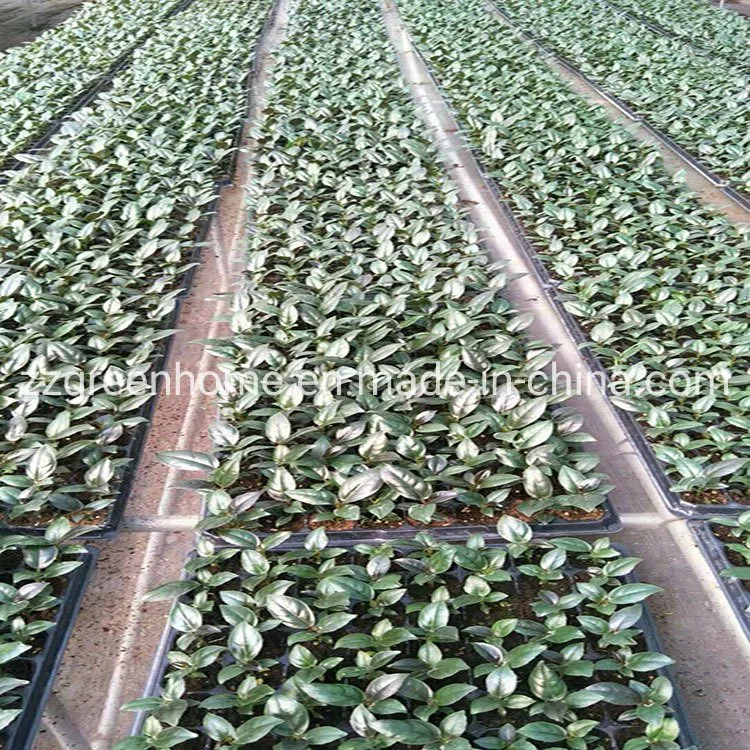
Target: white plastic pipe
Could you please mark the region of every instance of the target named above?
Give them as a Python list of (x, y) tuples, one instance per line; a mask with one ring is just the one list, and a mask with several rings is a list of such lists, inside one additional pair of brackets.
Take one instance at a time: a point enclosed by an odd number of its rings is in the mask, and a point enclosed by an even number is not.
[(36, 10), (34, 0), (25, 0), (25, 1), (30, 29), (36, 29), (37, 25)]

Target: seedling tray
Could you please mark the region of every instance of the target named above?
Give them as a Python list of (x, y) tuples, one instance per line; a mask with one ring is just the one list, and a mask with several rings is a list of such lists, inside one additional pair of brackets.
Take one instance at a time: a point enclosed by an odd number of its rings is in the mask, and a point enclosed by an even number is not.
[[(125, 510), (151, 425), (151, 421), (158, 399), (158, 391), (140, 408), (138, 416), (146, 420), (135, 427), (124, 451), (118, 458), (126, 458), (130, 461), (125, 467), (119, 480), (115, 500), (107, 509), (107, 515), (105, 521), (84, 534), (81, 538), (90, 541), (105, 540), (114, 537), (124, 516)], [(193, 246), (186, 261), (191, 265), (176, 285), (183, 287), (180, 293), (175, 299), (175, 306), (163, 325), (165, 329), (176, 329), (183, 304), (190, 292), (197, 267), (200, 263), (202, 248), (206, 243), (214, 218), (218, 204), (218, 195), (209, 205), (203, 216), (198, 223), (193, 242)], [(150, 371), (152, 375), (163, 371), (171, 350), (173, 335), (161, 340)], [(44, 534), (47, 525), (35, 526), (16, 525), (9, 523), (0, 523), (0, 532), (38, 536)], [(221, 183), (216, 182), (217, 193), (221, 187)]]
[[(668, 678), (673, 686), (674, 692), (668, 704), (680, 728), (679, 742), (682, 749), (696, 750), (698, 746), (669, 667), (665, 667), (650, 673)], [(604, 719), (597, 731), (606, 739), (611, 750), (622, 750), (627, 740), (628, 732), (632, 727), (617, 721), (616, 717), (625, 708), (620, 706), (601, 706)], [(179, 634), (168, 625), (163, 635), (146, 692), (147, 697), (159, 695), (159, 688), (168, 669), (168, 654)], [(648, 608), (644, 604), (641, 619), (634, 625), (643, 632), (641, 644), (644, 651), (662, 652), (659, 636)], [(519, 584), (522, 575), (511, 558), (504, 568), (511, 574), (511, 583), (518, 595), (523, 590)], [(573, 589), (576, 574), (585, 569), (569, 563), (564, 569), (565, 578)], [(214, 742), (206, 737), (202, 744), (199, 739), (191, 741), (190, 750), (211, 750)], [(146, 717), (145, 712), (137, 712), (132, 734), (136, 735), (140, 732)], [(218, 686), (192, 694), (199, 700), (222, 691)], [(290, 664), (286, 657), (281, 657), (282, 674), (278, 679), (279, 684), (286, 679)], [(618, 578), (624, 584), (638, 583), (637, 577), (631, 573)], [(453, 567), (453, 577), (460, 581), (468, 575), (468, 571)], [(505, 544), (499, 543), (496, 537), (487, 541), (487, 547), (507, 548)], [(402, 553), (415, 549), (413, 545), (397, 545), (396, 549)], [(466, 613), (456, 616), (455, 623), (460, 629), (465, 621)], [(337, 632), (337, 637), (353, 631), (349, 625)], [(355, 555), (351, 554), (336, 559), (345, 562), (351, 562)], [(568, 611), (572, 614), (582, 614), (585, 610), (577, 607)], [(274, 548), (280, 553), (287, 550), (285, 544)], [(332, 537), (328, 548), (337, 546)], [(296, 586), (289, 591), (295, 597)], [(620, 547), (615, 547), (621, 554), (625, 554)], [(405, 601), (411, 601), (408, 591)], [(450, 577), (449, 571), (442, 576)], [(354, 625), (354, 632), (360, 632)], [(521, 606), (526, 607), (522, 599)], [(194, 730), (198, 727), (187, 727)]]
[[(748, 505), (736, 502), (727, 491), (720, 491), (727, 501), (721, 504), (698, 504), (687, 502), (671, 490), (672, 483), (666, 475), (643, 431), (630, 413), (616, 407), (607, 398), (611, 383), (610, 375), (599, 359), (590, 349), (591, 343), (575, 317), (566, 309), (563, 298), (558, 291), (544, 264), (477, 150), (473, 147), (470, 140), (464, 134), (463, 139), (465, 148), (472, 155), (487, 186), (493, 195), (519, 246), (523, 248), (530, 262), (534, 276), (546, 292), (570, 336), (577, 344), (583, 358), (604, 386), (602, 391), (615, 417), (639, 453), (668, 508), (677, 515), (702, 520), (718, 515), (729, 515), (749, 509)], [(544, 54), (552, 58), (585, 80), (608, 100), (613, 98), (576, 68), (559, 56), (547, 50), (537, 39), (527, 32), (518, 29), (519, 33), (531, 42)], [(455, 111), (450, 98), (435, 76), (430, 65), (416, 44), (412, 42), (411, 49), (422, 63), (431, 81), (451, 110)], [(613, 99), (613, 103), (634, 119), (641, 119), (623, 103)], [(516, 28), (515, 22), (489, 0), (496, 12)], [(683, 157), (692, 162), (692, 157), (685, 153)], [(655, 136), (664, 137), (659, 131), (654, 131)], [(696, 161), (696, 170), (704, 170)], [(746, 207), (750, 209), (750, 201), (746, 201)], [(682, 151), (675, 143), (674, 149)], [(650, 126), (643, 123), (650, 131)]]
[(729, 560), (723, 542), (714, 535), (711, 522), (699, 521), (690, 521), (689, 525), (695, 537), (701, 551), (708, 561), (713, 571), (717, 582), (730, 603), (746, 635), (750, 640), (750, 592), (739, 579), (728, 578), (721, 575), (721, 571), (733, 566)]
[[(63, 592), (59, 594), (60, 602), (55, 619), (55, 627), (37, 637), (45, 639), (42, 648), (31, 651), (36, 655), (27, 657), (23, 655), (12, 661), (12, 665), (18, 669), (30, 683), (22, 690), (21, 715), (0, 733), (0, 746), (5, 750), (30, 750), (33, 745), (41, 718), (77, 616), (84, 593), (98, 555), (98, 549), (87, 547), (87, 553), (79, 558), (84, 563), (67, 575)], [(11, 574), (13, 570), (0, 570), (1, 575)]]

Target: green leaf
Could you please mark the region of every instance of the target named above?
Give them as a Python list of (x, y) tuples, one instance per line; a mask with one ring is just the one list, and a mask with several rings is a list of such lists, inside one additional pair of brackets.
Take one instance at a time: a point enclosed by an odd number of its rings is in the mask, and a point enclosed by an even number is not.
[(269, 441), (275, 444), (283, 444), (289, 441), (291, 434), (291, 424), (286, 415), (282, 412), (277, 412), (266, 421), (265, 434)]
[(315, 625), (315, 616), (311, 608), (304, 601), (281, 594), (276, 594), (269, 598), (266, 603), (266, 607), (270, 615), (289, 627), (303, 630), (311, 628)]
[(28, 651), (33, 647), (29, 644), (25, 644), (20, 642), (12, 642), (0, 644), (0, 664), (5, 664), (17, 658), (22, 654)]
[(609, 600), (618, 605), (634, 604), (643, 600), (654, 594), (663, 591), (660, 587), (654, 585), (642, 583), (630, 583), (618, 587), (609, 592)]
[(7, 727), (22, 713), (22, 709), (0, 709), (0, 730), (1, 730)]
[(457, 702), (476, 690), (473, 685), (465, 684), (452, 684), (443, 687), (437, 690), (434, 695), (434, 700), (437, 705), (441, 707), (451, 705)]
[(181, 602), (177, 602), (174, 606), (170, 614), (170, 623), (177, 631), (185, 633), (189, 633), (197, 631), (203, 625), (203, 619), (200, 611), (193, 607)]
[(245, 622), (242, 622), (235, 626), (230, 633), (228, 639), (228, 647), (230, 652), (236, 659), (242, 663), (251, 662), (260, 652), (263, 646), (263, 638), (256, 628)]
[(236, 736), (236, 731), (233, 725), (225, 719), (215, 714), (208, 713), (203, 718), (203, 722), (202, 726), (205, 732), (210, 738), (219, 742), (228, 740), (233, 741)]
[(532, 692), (536, 697), (546, 701), (555, 701), (560, 700), (567, 694), (567, 688), (563, 680), (548, 666), (543, 662), (539, 662), (532, 671), (528, 679), (529, 686)]
[(429, 485), (407, 470), (397, 466), (391, 465), (384, 465), (380, 470), (380, 476), (383, 482), (384, 482), (401, 496), (409, 500), (420, 502), (428, 498), (431, 493), (431, 489)]
[[(309, 715), (307, 710), (302, 704), (290, 697), (279, 693), (269, 696), (264, 707), (264, 715), (273, 716), (281, 719), (288, 728), (291, 733), (298, 734), (304, 733), (307, 729), (309, 725)], [(281, 733), (281, 727), (279, 727), (276, 733)]]
[(406, 720), (381, 720), (372, 722), (371, 727), (377, 732), (404, 744), (411, 745), (426, 745), (439, 739), (440, 735), (438, 728), (427, 722), (414, 719)]
[(300, 685), (300, 689), (309, 696), (315, 700), (325, 705), (339, 706), (343, 707), (350, 706), (355, 706), (365, 701), (365, 692), (354, 686), (343, 684), (309, 683)]
[(433, 631), (448, 624), (450, 615), (447, 605), (441, 601), (428, 603), (420, 612), (418, 618), (418, 626), (424, 630)]
[(532, 535), (532, 530), (530, 526), (523, 521), (512, 516), (504, 515), (497, 524), (497, 532), (501, 537), (507, 541), (515, 543), (531, 541)]
[(547, 644), (543, 643), (528, 643), (517, 646), (507, 653), (505, 661), (508, 666), (514, 669), (524, 666), (535, 659), (547, 650)]
[(339, 490), (339, 498), (342, 503), (358, 503), (377, 493), (383, 483), (380, 472), (373, 470), (369, 470), (351, 477), (344, 481)]
[(616, 705), (638, 705), (640, 702), (640, 697), (634, 690), (622, 684), (610, 682), (601, 682), (587, 687), (581, 692), (592, 693), (605, 702)]
[(744, 580), (750, 580), (750, 567), (740, 566), (732, 566), (721, 571), (721, 575), (724, 577), (733, 578)]
[(631, 656), (627, 661), (628, 668), (638, 672), (643, 672), (654, 671), (670, 665), (674, 663), (672, 659), (663, 654), (655, 652), (639, 652)]
[(250, 719), (239, 726), (237, 730), (237, 743), (242, 744), (247, 744), (257, 742), (268, 734), (270, 731), (283, 722), (281, 718), (273, 716), (259, 716)]
[(175, 581), (160, 586), (146, 593), (141, 600), (145, 602), (170, 600), (181, 596), (193, 590), (198, 587), (198, 583), (194, 581)]
[(514, 693), (517, 687), (518, 681), (517, 675), (508, 666), (502, 666), (489, 673), (486, 680), (487, 691), (491, 696), (501, 699), (509, 696)]
[(532, 740), (548, 743), (557, 743), (566, 741), (566, 732), (564, 728), (558, 725), (547, 722), (532, 722), (519, 728), (517, 733)]
[(450, 714), (441, 721), (440, 728), (441, 733), (450, 737), (460, 737), (466, 732), (467, 726), (467, 717), (465, 711), (460, 711)]
[(312, 729), (305, 733), (304, 738), (309, 745), (320, 745), (332, 743), (346, 736), (346, 732), (331, 726), (325, 726)]
[(387, 674), (376, 678), (369, 683), (365, 691), (365, 695), (369, 704), (386, 699), (398, 693), (405, 681), (409, 676), (408, 672), (403, 674)]

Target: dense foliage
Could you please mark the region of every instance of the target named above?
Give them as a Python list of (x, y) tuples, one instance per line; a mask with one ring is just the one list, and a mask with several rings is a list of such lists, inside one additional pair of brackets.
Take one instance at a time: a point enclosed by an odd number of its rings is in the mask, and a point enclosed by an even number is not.
[[(721, 217), (701, 207), (694, 195), (666, 174), (657, 151), (634, 140), (623, 128), (611, 122), (600, 108), (588, 105), (553, 73), (533, 47), (521, 41), (478, 0), (450, 4), (431, 0), (401, 0), (399, 7), (420, 50), (425, 55), (487, 169), (521, 221), (571, 311), (588, 334), (591, 349), (621, 386), (611, 401), (635, 414), (677, 490), (695, 502), (722, 502), (727, 496), (712, 490), (728, 485), (737, 500), (746, 500), (750, 478), (750, 398), (747, 373), (750, 366), (750, 272), (742, 257), (748, 253), (748, 238)], [(569, 32), (567, 39), (581, 38), (579, 33)]]
[(750, 66), (750, 24), (741, 14), (722, 9), (706, 0), (611, 0), (610, 4), (652, 24), (705, 52), (742, 66)]
[(47, 528), (44, 537), (10, 536), (0, 537), (0, 644), (0, 732), (10, 727), (23, 710), (24, 694), (34, 674), (39, 668), (38, 657), (48, 643), (53, 630), (57, 625), (57, 612), (62, 597), (68, 593), (66, 580), (70, 573), (83, 564), (80, 558), (87, 550), (74, 542), (77, 532), (65, 519), (59, 519)]
[(611, 93), (619, 97), (720, 176), (727, 178), (741, 191), (750, 192), (750, 81), (746, 75), (720, 59), (714, 60), (697, 53), (680, 41), (655, 33), (637, 21), (632, 21), (607, 4), (585, 0), (571, 0), (561, 3), (556, 0), (497, 0), (497, 5), (512, 16), (519, 26), (532, 32), (553, 49), (574, 63)]
[(143, 750), (176, 746), (183, 748), (268, 748), (298, 750), (317, 745), (334, 745), (342, 750), (364, 750), (407, 745), (436, 750), (568, 748), (572, 749), (677, 750), (680, 727), (670, 715), (671, 683), (656, 671), (672, 662), (666, 655), (643, 649), (642, 602), (660, 589), (648, 584), (622, 581), (640, 560), (623, 556), (604, 538), (591, 543), (570, 538), (533, 542), (528, 525), (506, 516), (497, 525), (508, 548), (488, 545), (482, 536), (473, 536), (464, 546), (441, 543), (421, 532), (405, 551), (385, 544), (357, 546), (355, 552), (329, 547), (322, 528), (309, 535), (302, 550), (275, 552), (283, 533), (262, 541), (247, 532), (227, 534), (233, 546), (219, 547), (203, 538), (187, 568), (194, 578), (156, 589), (151, 598), (181, 596), (169, 618), (176, 634), (160, 696), (136, 700), (128, 708), (149, 711), (142, 733), (118, 744), (118, 750)]
[(138, 38), (152, 32), (172, 6), (161, 0), (99, 0), (85, 4), (70, 18), (55, 28), (42, 34), (31, 43), (0, 54), (0, 163), (41, 135), (49, 124), (65, 110), (69, 103), (97, 81)]
[(36, 525), (60, 513), (68, 513), (77, 521), (100, 522), (103, 509), (113, 502), (123, 468), (125, 450), (135, 425), (142, 421), (138, 411), (152, 394), (136, 376), (147, 377), (171, 329), (166, 329), (189, 264), (194, 234), (215, 194), (215, 183), (243, 114), (245, 78), (250, 68), (254, 41), (270, 8), (267, 0), (200, 0), (166, 24), (136, 54), (132, 65), (92, 107), (81, 111), (65, 124), (52, 149), (36, 158), (7, 184), (0, 195), (0, 299), (0, 501), (6, 521)]
[[(375, 2), (337, 1), (335, 13), (329, 2), (305, 2), (294, 14), (290, 30), (279, 51), (266, 115), (258, 132), (250, 206), (253, 222), (243, 288), (234, 296), (230, 325), (234, 336), (211, 346), (225, 361), (221, 368), (243, 386), (223, 399), (220, 422), (212, 430), (217, 454), (167, 453), (163, 460), (179, 468), (213, 470), (209, 481), (196, 483), (205, 490), (209, 515), (203, 528), (233, 525), (268, 528), (314, 522), (340, 525), (481, 521), (516, 502), (523, 513), (548, 521), (552, 512), (596, 511), (609, 488), (594, 456), (578, 449), (591, 438), (580, 432), (581, 418), (552, 404), (566, 397), (533, 396), (527, 384), (553, 357), (550, 348), (522, 337), (530, 316), (516, 314), (500, 293), (507, 280), (501, 263), (489, 264), (426, 135), (402, 81)], [(409, 393), (387, 388), (387, 380), (416, 379)]]

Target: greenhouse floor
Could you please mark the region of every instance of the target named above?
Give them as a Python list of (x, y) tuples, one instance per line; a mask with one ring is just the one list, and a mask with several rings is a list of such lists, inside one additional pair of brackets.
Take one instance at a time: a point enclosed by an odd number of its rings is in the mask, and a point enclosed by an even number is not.
[(747, 0), (740, 0), (737, 2), (726, 2), (725, 7), (743, 15), (750, 16), (750, 2)]
[(31, 40), (44, 30), (51, 28), (62, 22), (80, 5), (83, 0), (44, 0), (44, 2), (33, 2), (35, 23), (33, 29), (30, 22), (29, 4), (27, 0), (0, 0), (0, 51), (22, 44)]
[[(153, 456), (160, 450), (188, 449), (200, 451), (214, 410), (210, 399), (188, 402), (175, 395), (159, 400), (121, 535), (104, 545), (45, 715), (34, 750), (108, 750), (130, 731), (134, 717), (120, 712), (123, 703), (144, 694), (165, 625), (166, 603), (142, 604), (139, 598), (152, 587), (178, 578), (192, 541), (191, 529), (200, 514), (196, 493), (178, 488), (179, 472), (159, 464)], [(750, 646), (704, 558), (698, 550), (686, 521), (668, 512), (659, 489), (601, 393), (570, 400), (586, 419), (587, 431), (597, 438), (597, 451), (617, 488), (610, 497), (626, 528), (616, 541), (643, 560), (641, 576), (665, 589), (651, 604), (666, 653), (675, 658), (674, 676), (702, 750), (737, 750), (750, 747), (750, 692)], [(531, 335), (559, 346), (555, 360), (559, 370), (589, 372), (574, 342), (563, 325), (473, 159), (463, 145), (451, 115), (412, 48), (394, 7), (384, 2), (384, 15), (404, 72), (452, 177), (493, 253), (509, 261), (509, 272), (526, 274), (508, 287), (508, 296), (518, 309), (536, 313)], [(218, 333), (224, 301), (216, 296), (231, 288), (236, 255), (243, 248), (243, 186), (250, 168), (247, 154), (240, 160), (235, 187), (223, 190), (218, 216), (182, 314), (170, 355), (170, 372), (177, 363), (196, 374), (211, 372), (212, 360), (198, 340)], [(283, 36), (289, 3), (284, 0), (266, 41), (252, 96), (257, 116), (274, 47)], [(672, 157), (668, 163), (674, 170), (686, 168), (691, 186), (735, 221), (748, 221), (750, 216), (724, 201), (701, 176)], [(0, 49), (6, 37), (0, 33)]]

